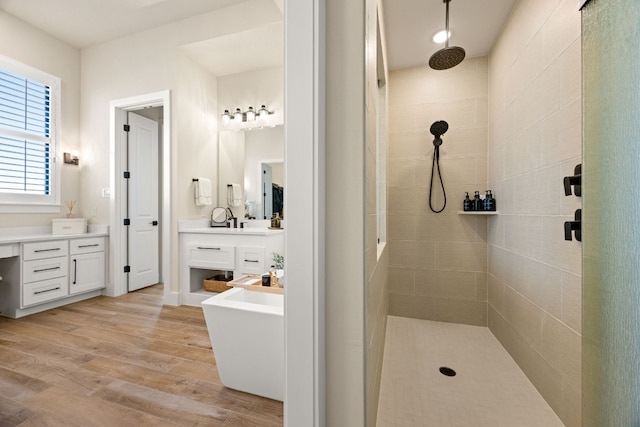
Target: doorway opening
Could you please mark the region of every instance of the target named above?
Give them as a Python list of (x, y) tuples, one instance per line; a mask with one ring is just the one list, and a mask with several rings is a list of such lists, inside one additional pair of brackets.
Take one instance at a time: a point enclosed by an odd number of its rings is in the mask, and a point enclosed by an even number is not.
[[(170, 91), (164, 91), (144, 95), (116, 100), (110, 103), (111, 120), (110, 125), (110, 185), (111, 189), (110, 208), (110, 266), (111, 280), (107, 287), (106, 294), (113, 296), (125, 295), (129, 290), (131, 281), (131, 256), (136, 245), (132, 244), (130, 224), (134, 219), (129, 217), (132, 212), (128, 192), (132, 178), (126, 178), (125, 172), (131, 172), (129, 163), (130, 151), (127, 147), (128, 132), (124, 130), (125, 125), (135, 116), (159, 114), (161, 110), (162, 125), (158, 135), (158, 155), (155, 163), (157, 171), (157, 201), (150, 200), (146, 205), (155, 205), (157, 209), (157, 219), (145, 217), (137, 221), (150, 223), (150, 230), (157, 229), (158, 238), (157, 243), (158, 250), (149, 253), (158, 254), (147, 258), (143, 263), (155, 259), (158, 265), (158, 281), (162, 281), (164, 288), (164, 303), (175, 305), (179, 304), (176, 292), (171, 292), (171, 276), (172, 278), (170, 229), (171, 213), (171, 180), (172, 161), (170, 137), (171, 133)], [(149, 188), (146, 181), (141, 186), (136, 184), (137, 189), (131, 188), (134, 202), (149, 198), (144, 189)]]

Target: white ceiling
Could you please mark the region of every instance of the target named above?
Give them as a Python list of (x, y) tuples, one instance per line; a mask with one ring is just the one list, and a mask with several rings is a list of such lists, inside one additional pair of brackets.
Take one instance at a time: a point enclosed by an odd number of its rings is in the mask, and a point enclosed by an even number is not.
[[(1, 9), (78, 48), (86, 47), (193, 16), (240, 3), (245, 0), (0, 0)], [(387, 59), (390, 69), (426, 65), (430, 56), (444, 45), (432, 43), (431, 38), (437, 31), (444, 29), (445, 19), (445, 3), (441, 0), (383, 0), (383, 12), (387, 41)], [(282, 64), (282, 42), (283, 32), (281, 24), (277, 30), (270, 26), (185, 47), (186, 52), (216, 75), (225, 75)], [(516, 0), (450, 0), (450, 29), (452, 33), (450, 45), (464, 47), (467, 57), (485, 56), (489, 53)], [(284, 0), (273, 0), (276, 6), (282, 11)], [(230, 58), (221, 64), (220, 58)], [(269, 28), (277, 33), (269, 33)]]
[(0, 9), (29, 23), (77, 48), (81, 48), (97, 44), (182, 19), (240, 3), (244, 0), (0, 0)]
[[(387, 42), (387, 61), (390, 70), (408, 67), (426, 65), (431, 55), (438, 50), (444, 47), (444, 44), (436, 44), (431, 39), (435, 33), (445, 28), (445, 3), (441, 0), (383, 0), (383, 9), (384, 23)], [(451, 0), (449, 4), (449, 25), (451, 33), (450, 46), (459, 46), (465, 49), (468, 58), (488, 55), (496, 40), (516, 0)]]
[(249, 30), (235, 33), (181, 47), (185, 53), (215, 76), (223, 76), (261, 69), (270, 68), (284, 65), (284, 27), (282, 21)]

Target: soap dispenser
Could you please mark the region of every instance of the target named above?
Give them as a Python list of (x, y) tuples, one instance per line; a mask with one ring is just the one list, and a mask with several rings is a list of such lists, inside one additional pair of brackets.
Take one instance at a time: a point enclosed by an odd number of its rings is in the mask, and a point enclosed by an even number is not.
[(481, 198), (480, 197), (479, 191), (475, 191), (473, 203), (473, 210), (476, 211), (483, 211), (483, 202)]
[(466, 211), (471, 211), (472, 209), (472, 202), (469, 196), (469, 192), (465, 192), (465, 198), (463, 202), (463, 210)]
[(491, 190), (487, 190), (486, 192), (486, 196), (484, 202), (484, 210), (487, 211), (496, 211), (496, 202), (492, 194)]

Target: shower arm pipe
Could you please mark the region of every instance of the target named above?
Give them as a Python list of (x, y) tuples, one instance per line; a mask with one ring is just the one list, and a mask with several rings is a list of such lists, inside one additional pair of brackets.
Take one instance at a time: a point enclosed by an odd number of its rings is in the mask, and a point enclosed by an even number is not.
[(446, 5), (445, 29), (445, 48), (449, 48), (449, 6), (450, 0), (443, 0), (443, 1)]

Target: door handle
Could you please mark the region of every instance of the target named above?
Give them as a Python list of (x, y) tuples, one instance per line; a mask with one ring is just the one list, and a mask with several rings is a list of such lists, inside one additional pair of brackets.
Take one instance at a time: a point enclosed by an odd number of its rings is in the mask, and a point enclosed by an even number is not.
[(158, 225), (158, 221), (156, 220), (155, 220), (150, 223), (152, 226), (156, 226)]

